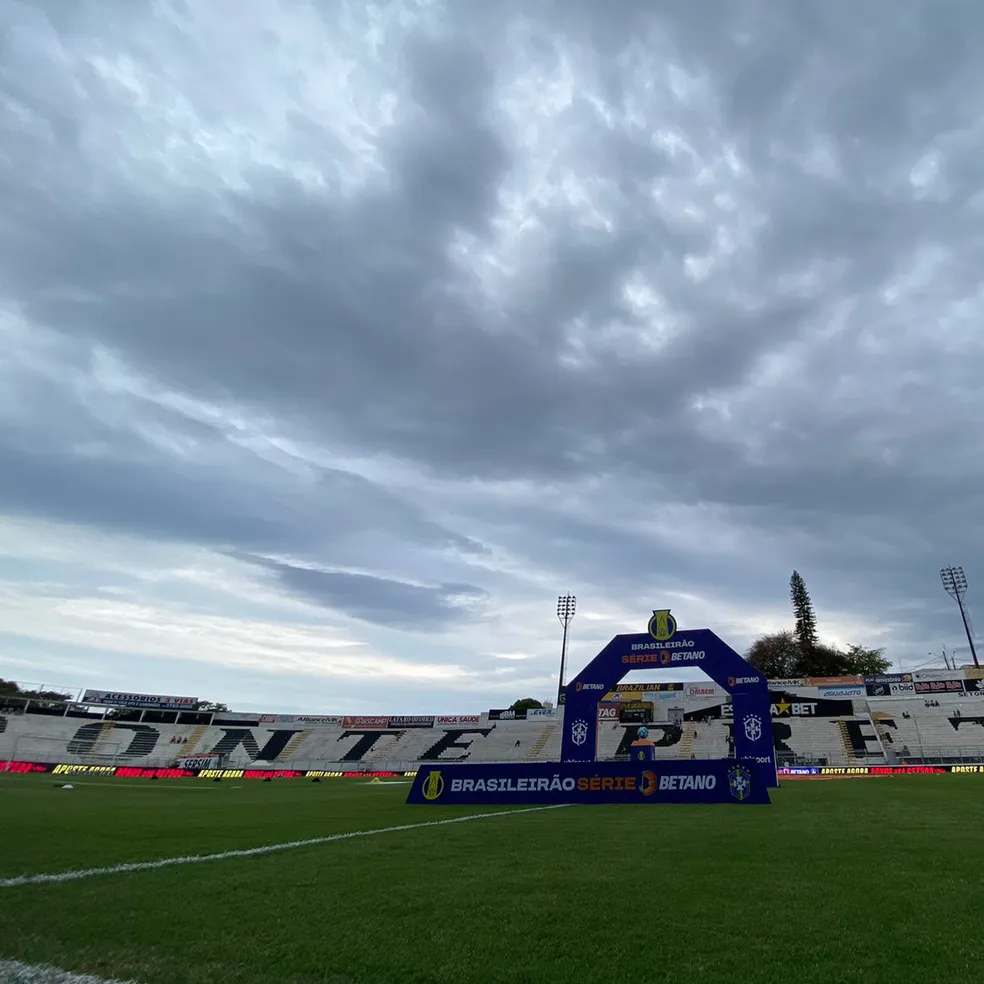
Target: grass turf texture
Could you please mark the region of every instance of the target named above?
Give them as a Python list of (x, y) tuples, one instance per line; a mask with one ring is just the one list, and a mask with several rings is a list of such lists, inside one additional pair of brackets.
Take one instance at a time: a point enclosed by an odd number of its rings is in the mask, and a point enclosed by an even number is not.
[[(984, 846), (984, 780), (974, 775), (790, 783), (775, 791), (773, 807), (580, 807), (346, 840), (269, 855), (0, 890), (0, 957), (151, 984), (409, 984), (690, 982), (820, 984), (971, 980), (979, 977), (984, 889), (978, 865)], [(73, 781), (74, 791), (62, 791), (49, 776), (0, 776), (0, 877), (245, 848), (347, 832), (491, 811), (403, 806), (407, 787), (338, 779), (325, 782)]]

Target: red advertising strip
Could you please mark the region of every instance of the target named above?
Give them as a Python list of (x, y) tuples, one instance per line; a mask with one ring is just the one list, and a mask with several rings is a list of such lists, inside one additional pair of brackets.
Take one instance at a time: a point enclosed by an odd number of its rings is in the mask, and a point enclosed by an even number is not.
[(361, 728), (370, 729), (387, 729), (390, 719), (388, 716), (352, 716), (352, 717), (342, 717), (342, 727), (345, 729), (357, 729)]
[(402, 778), (404, 774), (402, 773), (383, 771), (375, 771), (371, 772), (344, 772), (342, 775), (343, 778)]
[(481, 716), (477, 714), (473, 715), (438, 716), (436, 719), (436, 726), (449, 725), (456, 725), (479, 724)]
[(951, 679), (946, 680), (919, 681), (914, 684), (915, 692), (920, 694), (931, 693), (958, 693), (963, 691), (964, 687), (962, 680), (957, 680)]
[[(66, 764), (0, 761), (0, 774), (44, 773), (58, 775), (100, 775), (124, 778), (164, 779), (170, 778), (229, 779), (304, 778), (401, 779), (414, 777), (417, 773), (412, 771), (395, 772), (385, 771), (345, 771), (246, 769), (214, 769), (192, 770), (169, 768), (155, 768), (71, 765)], [(976, 774), (984, 776), (984, 764), (969, 765), (928, 765), (853, 767), (815, 767), (781, 768), (777, 771), (785, 778), (816, 778), (831, 779), (841, 777), (885, 776), (919, 774)]]
[(151, 768), (129, 767), (118, 767), (114, 773), (114, 777), (123, 778), (166, 779), (175, 778), (194, 778), (197, 774), (197, 770), (193, 770), (181, 768)]
[(305, 772), (300, 770), (243, 770), (243, 778), (258, 778), (262, 779), (269, 778), (301, 778), (305, 776)]

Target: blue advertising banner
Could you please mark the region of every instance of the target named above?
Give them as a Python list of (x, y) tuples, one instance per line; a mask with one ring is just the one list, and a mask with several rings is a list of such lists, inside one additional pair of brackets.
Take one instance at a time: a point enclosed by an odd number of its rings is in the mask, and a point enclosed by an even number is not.
[(565, 693), (565, 715), (562, 736), (561, 760), (565, 763), (594, 762), (596, 758), (598, 705), (620, 680), (632, 670), (663, 668), (698, 668), (731, 695), (734, 723), (733, 734), (736, 759), (772, 764), (768, 785), (776, 786), (769, 689), (764, 677), (709, 629), (681, 629), (669, 609), (654, 610), (646, 633), (617, 635), (567, 686)]
[(417, 805), (438, 805), (637, 804), (659, 803), (668, 804), (770, 804), (767, 778), (775, 779), (772, 765), (724, 758), (720, 760), (674, 760), (633, 763), (600, 762), (586, 763), (438, 764), (420, 766), (406, 802)]

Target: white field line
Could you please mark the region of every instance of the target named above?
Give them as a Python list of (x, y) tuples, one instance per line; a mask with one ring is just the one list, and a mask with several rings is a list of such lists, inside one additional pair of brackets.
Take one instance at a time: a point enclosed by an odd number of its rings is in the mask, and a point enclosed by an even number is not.
[(127, 984), (127, 982), (112, 981), (88, 975), (77, 974), (42, 965), (29, 965), (15, 961), (0, 959), (0, 984)]
[(0, 889), (28, 885), (68, 882), (105, 874), (117, 874), (156, 869), (172, 866), (256, 856), (350, 839), (367, 837), (383, 834), (463, 823), (475, 820), (538, 812), (563, 808), (571, 804), (558, 804), (469, 815), (447, 819), (343, 833), (246, 849), (240, 849), (211, 854), (175, 857), (145, 862), (124, 863), (111, 866), (19, 876), (0, 879)]

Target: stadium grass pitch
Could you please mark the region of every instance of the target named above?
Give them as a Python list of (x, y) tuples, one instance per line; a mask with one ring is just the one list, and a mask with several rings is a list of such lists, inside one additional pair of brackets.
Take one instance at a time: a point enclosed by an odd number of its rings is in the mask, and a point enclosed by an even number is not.
[(676, 984), (821, 984), (972, 980), (979, 977), (984, 885), (978, 863), (984, 852), (984, 782), (979, 774), (791, 783), (775, 792), (773, 807), (572, 807), (338, 840), (273, 853), (37, 884), (8, 884), (13, 877), (222, 852), (490, 812), (494, 810), (404, 806), (407, 787), (344, 779), (321, 782), (71, 780), (75, 789), (62, 791), (50, 776), (0, 776), (0, 944), (0, 958), (144, 984), (470, 984), (672, 982)]

